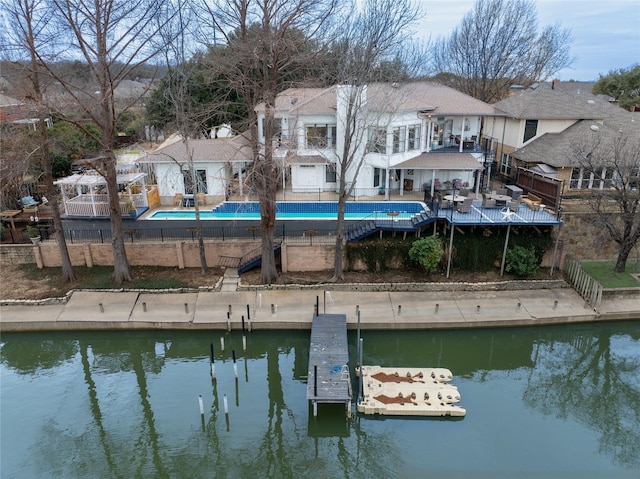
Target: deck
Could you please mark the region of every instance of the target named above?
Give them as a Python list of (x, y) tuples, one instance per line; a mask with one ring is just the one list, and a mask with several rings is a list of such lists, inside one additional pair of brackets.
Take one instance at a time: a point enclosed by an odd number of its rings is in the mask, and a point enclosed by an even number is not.
[(314, 417), (317, 415), (317, 404), (321, 403), (338, 404), (345, 404), (348, 416), (350, 414), (351, 392), (350, 377), (348, 363), (348, 349), (346, 319), (346, 314), (322, 314), (313, 316), (310, 344), (307, 392), (307, 399), (313, 402)]
[(357, 372), (363, 377), (362, 397), (359, 401), (357, 407), (358, 412), (366, 414), (392, 415), (399, 416), (418, 416), (463, 417), (467, 414), (465, 409), (456, 404), (461, 400), (458, 388), (448, 383), (452, 380), (452, 374), (448, 369), (440, 368), (385, 368), (378, 366), (363, 366), (362, 370)]

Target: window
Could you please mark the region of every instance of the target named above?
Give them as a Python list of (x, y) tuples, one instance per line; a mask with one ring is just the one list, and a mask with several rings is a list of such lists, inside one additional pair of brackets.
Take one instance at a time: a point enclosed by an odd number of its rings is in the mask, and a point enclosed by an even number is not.
[(196, 169), (195, 174), (195, 184), (191, 169), (188, 168), (182, 171), (184, 180), (185, 194), (189, 195), (193, 195), (197, 193), (207, 193), (207, 173), (206, 169)]
[(325, 166), (325, 182), (328, 183), (336, 183), (337, 181), (336, 168), (334, 164), (329, 164)]
[(311, 149), (319, 149), (334, 148), (335, 146), (336, 132), (336, 125), (318, 124), (313, 125), (306, 125), (306, 148)]
[(373, 185), (375, 187), (377, 187), (384, 186), (386, 181), (386, 169), (376, 168), (374, 168)]
[(525, 125), (524, 135), (523, 142), (526, 142), (532, 138), (536, 137), (537, 132), (538, 120), (526, 120)]
[(402, 126), (403, 127), (395, 127), (393, 130), (393, 153), (398, 153), (406, 151), (405, 144), (406, 146), (406, 127)]
[(420, 150), (420, 125), (418, 124), (416, 125), (410, 125), (408, 128), (408, 150)]
[(502, 161), (500, 166), (500, 170), (502, 174), (506, 176), (510, 176), (511, 174), (512, 164), (513, 162), (511, 157), (507, 154), (503, 154)]
[(581, 176), (581, 168), (572, 168), (571, 175), (571, 179), (569, 185), (569, 189), (578, 189), (580, 188)]
[(369, 137), (368, 138), (367, 152), (374, 152), (379, 153), (386, 154), (386, 143), (387, 137), (386, 129), (374, 127), (370, 127), (368, 133)]

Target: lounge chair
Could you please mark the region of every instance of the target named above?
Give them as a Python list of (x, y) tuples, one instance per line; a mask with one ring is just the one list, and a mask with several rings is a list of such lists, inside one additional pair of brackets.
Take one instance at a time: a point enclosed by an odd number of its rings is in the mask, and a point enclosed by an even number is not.
[(196, 199), (198, 206), (205, 206), (205, 193), (200, 192), (196, 194)]

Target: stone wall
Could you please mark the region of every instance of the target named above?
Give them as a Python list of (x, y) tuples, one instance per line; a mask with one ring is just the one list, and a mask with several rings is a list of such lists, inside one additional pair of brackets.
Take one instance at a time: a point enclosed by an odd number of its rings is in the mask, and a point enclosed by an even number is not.
[(0, 265), (21, 264), (32, 264), (36, 262), (34, 251), (34, 246), (31, 244), (26, 244), (8, 245), (2, 244), (0, 247)]

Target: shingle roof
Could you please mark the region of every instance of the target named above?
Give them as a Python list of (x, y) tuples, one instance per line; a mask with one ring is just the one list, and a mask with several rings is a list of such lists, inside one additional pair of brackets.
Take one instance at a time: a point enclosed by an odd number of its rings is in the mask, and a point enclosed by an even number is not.
[(595, 83), (587, 82), (557, 82), (553, 88), (550, 81), (515, 93), (492, 105), (496, 108), (504, 112), (509, 116), (520, 119), (571, 119), (575, 120), (590, 119), (602, 119), (611, 115), (613, 110), (619, 107), (610, 104), (606, 97), (590, 93)]
[[(512, 153), (511, 156), (526, 163), (544, 163), (558, 168), (574, 166), (576, 162), (573, 156), (574, 145), (595, 134), (602, 136), (616, 136), (626, 131), (591, 120), (583, 120), (558, 133), (546, 133), (534, 141)], [(631, 133), (628, 128), (635, 128), (635, 137), (638, 138), (640, 121), (631, 118), (627, 125), (627, 132)], [(626, 111), (619, 109), (624, 113)]]
[(194, 162), (213, 161), (252, 161), (253, 157), (252, 148), (247, 135), (239, 135), (232, 138), (214, 139), (193, 139), (188, 141), (188, 146), (193, 155), (188, 155), (187, 146), (184, 141), (178, 141), (161, 148), (139, 160), (139, 162), (164, 162), (171, 161), (184, 162), (193, 160)]
[[(367, 86), (369, 102), (369, 109), (376, 111), (390, 111), (394, 112), (411, 111), (429, 111), (434, 115), (483, 115), (487, 116), (504, 114), (492, 106), (449, 87), (433, 82), (422, 81), (405, 83), (375, 83)], [(317, 88), (298, 88), (286, 90), (279, 94), (276, 100), (276, 112), (293, 112), (297, 114), (336, 114), (336, 85), (325, 89)], [(257, 112), (264, 112), (264, 102), (255, 107)]]

